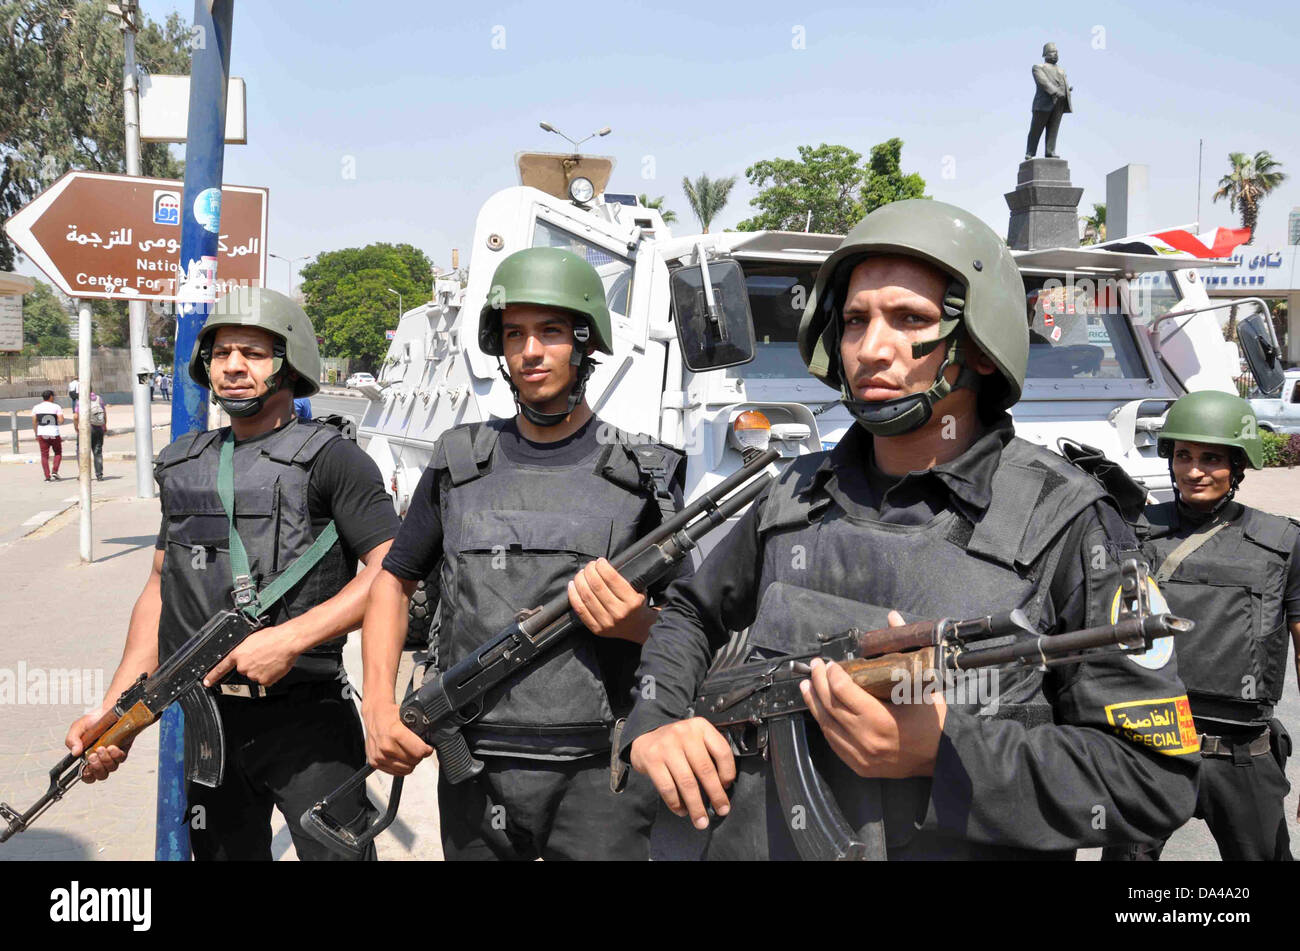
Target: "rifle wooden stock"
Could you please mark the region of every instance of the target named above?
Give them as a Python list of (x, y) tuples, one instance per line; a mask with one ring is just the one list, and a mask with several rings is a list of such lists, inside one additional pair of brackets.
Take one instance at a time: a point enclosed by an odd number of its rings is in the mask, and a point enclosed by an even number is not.
[(95, 725), (97, 729), (108, 718), (113, 718), (113, 722), (89, 743), (84, 745), (84, 754), (111, 746), (116, 746), (122, 749), (128, 749), (135, 736), (155, 722), (156, 718), (143, 701), (137, 701), (120, 719), (111, 711)]
[[(839, 662), (839, 666), (848, 673), (856, 685), (880, 700), (889, 701), (897, 683), (904, 682), (910, 684), (919, 682), (927, 670), (933, 669), (935, 662), (935, 650), (932, 646), (919, 649), (893, 653), (867, 658), (856, 658)], [(911, 686), (906, 693), (911, 697)], [(894, 628), (900, 632), (904, 628)]]
[(858, 642), (858, 653), (860, 657), (868, 658), (908, 651), (933, 646), (936, 642), (938, 623), (932, 619), (894, 627), (887, 627), (859, 634)]
[(111, 706), (93, 725), (84, 730), (80, 738), (82, 742), (83, 754), (90, 751), (107, 731), (117, 723), (120, 718)]

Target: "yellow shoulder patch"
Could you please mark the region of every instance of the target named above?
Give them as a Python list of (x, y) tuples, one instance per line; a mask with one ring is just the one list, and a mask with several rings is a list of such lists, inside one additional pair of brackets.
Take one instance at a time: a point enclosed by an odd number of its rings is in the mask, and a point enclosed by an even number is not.
[(1124, 702), (1105, 706), (1107, 721), (1117, 734), (1128, 741), (1166, 755), (1187, 755), (1200, 752), (1200, 741), (1194, 723), (1187, 695), (1177, 697)]

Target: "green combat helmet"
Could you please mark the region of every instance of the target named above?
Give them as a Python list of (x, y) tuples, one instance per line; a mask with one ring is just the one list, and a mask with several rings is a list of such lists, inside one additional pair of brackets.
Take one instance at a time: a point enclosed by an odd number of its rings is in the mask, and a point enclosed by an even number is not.
[(212, 357), (212, 346), (216, 329), (226, 326), (260, 327), (278, 338), (273, 346), (273, 374), (267, 379), (268, 390), (263, 396), (238, 400), (221, 398), (214, 391), (211, 398), (233, 417), (248, 417), (260, 412), (267, 398), (281, 388), (287, 375), (286, 370), (296, 373), (293, 388), (294, 397), (308, 397), (318, 392), (321, 359), (313, 327), (304, 310), (285, 295), (261, 287), (240, 287), (218, 299), (196, 343), (189, 367), (189, 374), (196, 383), (210, 389), (209, 369)]
[(1232, 474), (1231, 489), (1216, 506), (1215, 510), (1231, 500), (1243, 478), (1246, 465), (1256, 469), (1263, 469), (1263, 442), (1255, 412), (1247, 401), (1237, 396), (1219, 391), (1199, 391), (1184, 395), (1170, 408), (1157, 439), (1158, 455), (1169, 460), (1170, 473), (1174, 491), (1178, 493), (1176, 480), (1173, 476), (1173, 460), (1174, 444), (1176, 440), (1228, 446), (1237, 451), (1231, 452)]
[[(613, 355), (612, 326), (603, 283), (597, 271), (581, 256), (563, 248), (536, 247), (517, 251), (503, 260), (494, 273), (486, 301), (480, 312), (478, 337), (480, 349), (487, 355), (497, 357), (501, 373), (507, 382), (523, 415), (536, 425), (551, 426), (561, 423), (583, 399), (587, 379), (596, 365), (587, 353), (588, 347)], [(501, 325), (501, 313), (510, 304), (529, 304), (560, 309), (574, 316), (574, 346), (570, 362), (578, 368), (576, 381), (570, 393), (567, 410), (562, 413), (542, 414), (519, 400), (518, 390), (501, 359), (504, 353)]]
[[(821, 266), (798, 330), (799, 353), (814, 377), (841, 391), (843, 402), (860, 424), (874, 435), (889, 436), (915, 431), (929, 421), (934, 404), (958, 387), (980, 387), (981, 404), (991, 409), (1006, 409), (1020, 399), (1026, 370), (1029, 341), (1024, 286), (1012, 255), (1000, 237), (976, 216), (954, 206), (929, 199), (899, 201), (881, 207), (859, 222)], [(879, 402), (854, 400), (850, 381), (843, 377), (840, 355), (842, 310), (851, 272), (865, 258), (877, 255), (912, 256), (936, 266), (951, 278), (944, 296), (939, 337), (913, 345), (913, 357), (921, 357), (943, 344), (948, 348), (933, 385), (924, 392)], [(997, 366), (998, 375), (979, 382), (979, 375), (967, 364), (959, 327)], [(943, 375), (952, 363), (962, 367), (956, 382), (950, 385)]]

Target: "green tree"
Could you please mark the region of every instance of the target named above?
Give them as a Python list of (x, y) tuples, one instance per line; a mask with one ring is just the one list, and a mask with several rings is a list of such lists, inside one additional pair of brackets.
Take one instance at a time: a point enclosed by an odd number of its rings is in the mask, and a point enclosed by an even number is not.
[[(122, 81), (125, 52), (118, 18), (108, 12), (105, 0), (0, 0), (0, 118), (0, 218), (10, 217), (67, 170), (80, 169), (117, 173), (125, 171), (125, 141)], [(188, 24), (175, 12), (162, 25), (142, 15), (136, 44), (138, 65), (143, 73), (188, 74), (191, 54)], [(182, 169), (163, 143), (142, 145), (142, 172), (147, 177), (180, 178)], [(0, 230), (0, 270), (13, 270), (15, 249)]]
[(661, 216), (665, 224), (671, 224), (677, 221), (678, 217), (674, 211), (664, 208), (665, 197), (661, 196), (651, 199), (645, 193), (638, 195), (638, 202), (644, 207), (660, 211)]
[(865, 170), (859, 165), (862, 155), (844, 146), (823, 144), (816, 146), (798, 146), (799, 160), (779, 158), (759, 161), (745, 170), (748, 182), (761, 190), (750, 203), (759, 213), (737, 225), (740, 231), (779, 230), (842, 234), (864, 216), (864, 211), (858, 195), (865, 181)]
[(737, 226), (742, 231), (772, 230), (807, 231), (831, 234), (844, 234), (871, 211), (889, 202), (911, 198), (925, 198), (925, 182), (918, 173), (903, 174), (900, 164), (902, 139), (894, 138), (872, 147), (868, 162), (863, 166), (861, 153), (840, 145), (798, 146), (799, 160), (781, 158), (759, 161), (745, 170), (749, 182), (761, 190), (750, 202), (760, 212)]
[(1229, 153), (1230, 172), (1222, 177), (1213, 198), (1214, 203), (1225, 198), (1232, 212), (1240, 211), (1242, 226), (1250, 229), (1251, 234), (1247, 244), (1252, 244), (1255, 238), (1260, 202), (1286, 179), (1287, 175), (1281, 171), (1281, 164), (1274, 159), (1268, 151), (1261, 151), (1252, 156), (1239, 152)]
[(699, 222), (703, 233), (708, 233), (709, 226), (728, 201), (730, 193), (737, 180), (735, 176), (725, 177), (711, 180), (707, 174), (701, 174), (694, 182), (684, 175), (682, 182), (682, 187), (692, 211)]
[(23, 296), (23, 334), (24, 344), (36, 344), (44, 338), (62, 338), (70, 342), (69, 333), (68, 314), (54, 289), (41, 281), (37, 281), (33, 291)]
[(1088, 245), (1095, 244), (1106, 239), (1106, 203), (1093, 203), (1093, 214), (1081, 217), (1085, 227), (1082, 245)]
[(41, 356), (66, 356), (75, 352), (75, 345), (69, 335), (69, 315), (66, 300), (51, 286), (37, 281), (33, 291), (23, 296), (23, 356), (27, 358)]
[(884, 205), (901, 200), (927, 198), (924, 179), (917, 173), (904, 174), (901, 169), (902, 139), (895, 137), (872, 147), (861, 195), (864, 216)]
[(374, 243), (361, 248), (349, 248), (321, 253), (301, 271), (305, 307), (317, 334), (324, 339), (323, 355), (329, 357), (348, 357), (359, 361), (368, 369), (373, 369), (389, 347), (383, 331), (397, 327), (399, 302), (389, 288), (401, 294), (401, 305), (407, 310), (427, 300), (432, 288), (432, 264), (427, 255), (409, 244)]

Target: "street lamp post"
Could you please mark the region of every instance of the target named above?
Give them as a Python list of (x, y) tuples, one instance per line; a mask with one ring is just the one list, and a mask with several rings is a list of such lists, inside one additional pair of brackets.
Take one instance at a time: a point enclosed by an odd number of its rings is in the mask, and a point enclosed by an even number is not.
[(539, 123), (540, 127), (545, 131), (559, 135), (564, 138), (572, 144), (576, 153), (580, 145), (591, 138), (595, 137), (608, 135), (613, 130), (607, 126), (589, 135), (582, 140), (576, 141), (565, 134), (548, 123), (543, 121)]
[(294, 286), (296, 271), (294, 267), (294, 263), (300, 260), (305, 261), (316, 255), (312, 254), (295, 257), (289, 257), (277, 254), (272, 252), (268, 252), (268, 257), (286, 261), (289, 265), (290, 269), (289, 273), (290, 299), (294, 296), (295, 287)]
[[(154, 498), (152, 415), (152, 403), (147, 381), (152, 375), (153, 360), (148, 341), (148, 320), (144, 301), (128, 301), (128, 327), (133, 378), (130, 384), (133, 410), (137, 498)], [(125, 171), (130, 176), (141, 176), (139, 113), (139, 88), (136, 64), (135, 43), (139, 25), (139, 4), (134, 0), (122, 0), (118, 3), (108, 5), (108, 11), (120, 18), (125, 44), (123, 84), (125, 146)]]
[(404, 310), (402, 299), (402, 295), (398, 292), (391, 288), (387, 288), (388, 292), (392, 293), (399, 297), (399, 322)]

